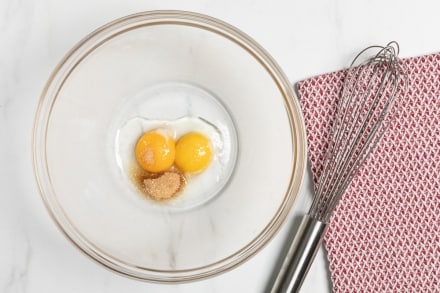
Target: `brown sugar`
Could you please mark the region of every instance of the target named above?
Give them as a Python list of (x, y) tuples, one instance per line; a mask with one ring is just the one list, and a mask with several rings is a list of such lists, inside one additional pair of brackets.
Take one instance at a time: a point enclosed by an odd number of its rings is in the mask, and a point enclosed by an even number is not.
[(130, 170), (130, 175), (131, 179), (139, 191), (144, 195), (154, 200), (161, 201), (171, 199), (178, 195), (184, 188), (186, 184), (186, 179), (183, 173), (178, 169), (173, 166), (168, 171), (161, 173), (151, 173), (147, 172), (141, 168), (137, 164), (133, 164)]
[(165, 200), (170, 198), (174, 196), (181, 190), (184, 183), (184, 179), (182, 174), (175, 172), (165, 172), (159, 176), (155, 178), (147, 178), (143, 180), (145, 191), (148, 195), (157, 200)]

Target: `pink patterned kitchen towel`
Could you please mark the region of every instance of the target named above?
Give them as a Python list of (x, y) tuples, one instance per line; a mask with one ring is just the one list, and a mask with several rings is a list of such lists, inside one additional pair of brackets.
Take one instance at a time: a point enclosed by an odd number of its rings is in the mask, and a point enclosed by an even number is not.
[[(381, 142), (361, 169), (344, 195), (331, 218), (325, 240), (334, 292), (440, 292), (440, 53), (414, 58), (409, 58), (402, 61), (406, 64), (408, 72), (409, 91), (401, 110)], [(344, 70), (301, 81), (297, 84), (306, 126), (310, 162), (315, 183), (322, 172), (322, 163), (336, 107), (337, 100), (343, 84)]]

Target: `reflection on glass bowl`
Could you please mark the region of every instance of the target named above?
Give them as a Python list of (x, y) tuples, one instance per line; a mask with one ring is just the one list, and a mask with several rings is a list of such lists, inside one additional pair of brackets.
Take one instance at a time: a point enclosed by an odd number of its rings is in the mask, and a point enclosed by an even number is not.
[[(276, 63), (257, 43), (235, 28), (211, 17), (182, 11), (157, 11), (136, 14), (111, 22), (89, 35), (70, 51), (55, 69), (42, 94), (35, 120), (33, 147), (35, 175), (45, 204), (63, 233), (86, 254), (106, 267), (125, 275), (143, 280), (163, 282), (183, 282), (209, 277), (233, 268), (259, 251), (276, 233), (293, 204), (304, 172), (305, 158), (304, 128), (298, 102), (288, 81)], [(215, 147), (218, 163), (185, 186), (185, 193), (169, 201), (159, 202), (141, 196), (127, 176), (127, 166), (133, 162), (135, 140), (131, 134), (168, 123), (177, 133), (184, 128), (216, 129), (210, 133), (219, 144)], [(192, 125), (188, 121), (204, 121)]]

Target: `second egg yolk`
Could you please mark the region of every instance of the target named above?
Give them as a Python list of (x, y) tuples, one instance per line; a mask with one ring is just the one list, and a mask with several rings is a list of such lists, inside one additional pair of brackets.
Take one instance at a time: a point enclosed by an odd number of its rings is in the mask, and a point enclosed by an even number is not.
[(174, 139), (170, 136), (166, 134), (159, 131), (151, 131), (142, 135), (139, 139), (136, 145), (135, 149), (135, 153), (136, 159), (139, 164), (142, 168), (148, 172), (156, 173), (165, 171), (173, 165), (175, 157), (175, 144)]
[(184, 172), (193, 173), (198, 173), (204, 170), (209, 164), (212, 158), (212, 150), (210, 142), (208, 138), (201, 134), (194, 132), (186, 134), (179, 139), (176, 144), (176, 151), (175, 162), (176, 166)]

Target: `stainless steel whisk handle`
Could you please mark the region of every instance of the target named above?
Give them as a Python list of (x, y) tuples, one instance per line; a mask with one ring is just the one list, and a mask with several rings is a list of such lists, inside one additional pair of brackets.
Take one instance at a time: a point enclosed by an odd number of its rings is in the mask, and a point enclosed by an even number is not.
[(303, 218), (295, 237), (289, 248), (288, 252), (284, 260), (270, 292), (273, 293), (287, 293), (298, 292), (302, 284), (304, 279), (308, 272), (323, 239), (324, 234), (326, 230), (327, 224), (313, 218), (306, 214)]

